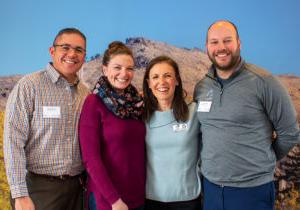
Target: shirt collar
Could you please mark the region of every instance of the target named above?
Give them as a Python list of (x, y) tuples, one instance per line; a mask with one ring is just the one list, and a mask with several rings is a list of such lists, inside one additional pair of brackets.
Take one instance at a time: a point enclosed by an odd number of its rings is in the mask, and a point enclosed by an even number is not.
[[(46, 68), (46, 71), (50, 78), (53, 83), (59, 82), (57, 81), (60, 79), (61, 79), (65, 80), (55, 68), (54, 68), (52, 63), (50, 62), (49, 62)], [(66, 80), (70, 86), (76, 86), (79, 82), (78, 76), (75, 81), (73, 82), (75, 83), (70, 83)]]
[(46, 71), (52, 82), (55, 83), (59, 80), (60, 76), (59, 72), (54, 68), (51, 62), (49, 63), (48, 64), (46, 68)]

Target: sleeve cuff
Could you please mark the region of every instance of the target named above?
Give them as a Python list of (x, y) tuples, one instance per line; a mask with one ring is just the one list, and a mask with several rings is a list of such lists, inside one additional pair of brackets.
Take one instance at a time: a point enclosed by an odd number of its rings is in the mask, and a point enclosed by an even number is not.
[(13, 199), (20, 197), (29, 196), (29, 195), (28, 191), (27, 186), (10, 186), (11, 195)]

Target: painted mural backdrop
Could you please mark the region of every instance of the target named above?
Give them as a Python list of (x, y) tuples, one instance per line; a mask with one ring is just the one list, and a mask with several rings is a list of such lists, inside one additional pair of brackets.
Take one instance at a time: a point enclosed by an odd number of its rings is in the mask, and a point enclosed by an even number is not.
[[(141, 90), (143, 73), (146, 65), (152, 58), (162, 54), (170, 56), (178, 62), (180, 69), (184, 87), (187, 92), (187, 101), (191, 100), (195, 83), (201, 79), (205, 74), (210, 64), (210, 62), (205, 53), (199, 49), (194, 49), (180, 48), (161, 42), (146, 39), (141, 37), (129, 38), (125, 41), (128, 46), (132, 48), (135, 56), (137, 70), (135, 76), (133, 83)], [(300, 145), (294, 147), (284, 159), (277, 163), (277, 167), (274, 176), (276, 183), (277, 192), (276, 207), (277, 210), (293, 210), (300, 209)], [(9, 209), (9, 188), (7, 184), (4, 167), (2, 143), (3, 143), (3, 123), (5, 103), (10, 92), (14, 85), (22, 76), (9, 76), (7, 77), (0, 77), (0, 164), (0, 209)], [(93, 88), (94, 84), (101, 74), (101, 54), (96, 54), (89, 59), (80, 72), (79, 76), (89, 88)], [(300, 123), (300, 77), (289, 75), (280, 75), (278, 77), (288, 90), (298, 114), (298, 120)]]

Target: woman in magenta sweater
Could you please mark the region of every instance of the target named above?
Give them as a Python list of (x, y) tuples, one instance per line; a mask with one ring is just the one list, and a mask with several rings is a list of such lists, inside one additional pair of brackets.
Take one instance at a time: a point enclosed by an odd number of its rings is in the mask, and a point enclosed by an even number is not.
[(92, 94), (87, 97), (83, 106), (80, 119), (79, 131), (83, 162), (88, 173), (87, 188), (87, 193), (88, 209), (93, 210), (139, 210), (143, 209), (145, 194), (145, 126), (141, 119), (142, 111), (142, 99), (139, 95), (135, 87), (130, 84), (134, 75), (134, 61), (132, 51), (125, 45), (121, 42), (112, 42), (104, 54), (102, 63), (104, 76), (101, 76)]

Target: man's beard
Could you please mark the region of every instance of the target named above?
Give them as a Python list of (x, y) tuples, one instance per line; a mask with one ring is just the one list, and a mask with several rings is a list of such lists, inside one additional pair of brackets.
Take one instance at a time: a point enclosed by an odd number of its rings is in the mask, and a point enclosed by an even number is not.
[(230, 62), (226, 65), (219, 65), (216, 59), (215, 60), (215, 56), (210, 54), (209, 52), (208, 55), (208, 56), (210, 60), (217, 69), (223, 71), (228, 71), (232, 70), (233, 67), (237, 66), (237, 65), (240, 61), (240, 49), (238, 49), (234, 52), (230, 52), (231, 56)]

